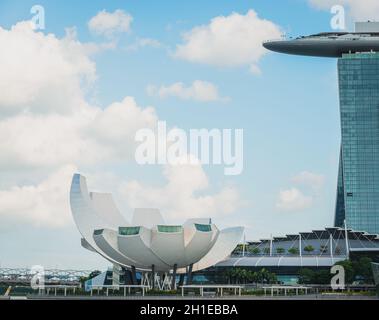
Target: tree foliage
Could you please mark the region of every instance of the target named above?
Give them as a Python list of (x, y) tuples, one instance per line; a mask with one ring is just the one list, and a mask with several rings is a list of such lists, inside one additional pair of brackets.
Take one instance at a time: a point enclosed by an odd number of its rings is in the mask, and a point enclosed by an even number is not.
[[(336, 264), (344, 267), (345, 273), (345, 280), (346, 284), (351, 284), (355, 281), (360, 281), (366, 284), (373, 284), (373, 278), (371, 264), (372, 260), (367, 257), (363, 257), (356, 260), (346, 260), (338, 262)], [(331, 279), (334, 275), (328, 270), (314, 270), (305, 268), (300, 270), (299, 275), (299, 283), (306, 284), (330, 284)]]
[(291, 247), (288, 251), (290, 254), (295, 255), (299, 254), (299, 249), (296, 247)]
[(275, 274), (270, 272), (266, 269), (262, 269), (258, 271), (254, 271), (242, 268), (232, 268), (225, 271), (225, 275), (229, 283), (237, 284), (258, 283), (277, 283), (277, 278)]

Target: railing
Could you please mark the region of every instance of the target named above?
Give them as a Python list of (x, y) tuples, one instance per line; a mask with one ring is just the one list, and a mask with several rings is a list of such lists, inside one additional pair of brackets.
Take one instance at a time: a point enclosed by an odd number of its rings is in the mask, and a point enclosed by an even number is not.
[(330, 255), (330, 253), (302, 253), (302, 255), (298, 254), (283, 253), (283, 254), (276, 253), (272, 253), (271, 255), (268, 253), (260, 253), (256, 254), (249, 252), (245, 252), (244, 254), (241, 250), (241, 252), (236, 252), (231, 254), (230, 258), (251, 257), (268, 257), (266, 258), (275, 257), (280, 257), (289, 258), (302, 257), (333, 258), (343, 258), (348, 256), (344, 253)]

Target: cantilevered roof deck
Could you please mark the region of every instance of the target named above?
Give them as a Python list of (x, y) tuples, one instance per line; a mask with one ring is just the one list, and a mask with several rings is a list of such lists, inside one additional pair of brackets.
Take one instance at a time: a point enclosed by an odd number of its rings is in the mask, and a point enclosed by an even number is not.
[(356, 32), (324, 32), (311, 35), (288, 39), (272, 40), (264, 42), (263, 45), (266, 49), (276, 52), (297, 55), (327, 57), (333, 57), (335, 58), (342, 57), (343, 54), (363, 52), (379, 52), (379, 23), (373, 22), (356, 23)]
[(264, 47), (269, 50), (281, 53), (296, 55), (312, 56), (337, 58), (342, 57), (342, 54), (364, 52), (379, 52), (379, 33), (363, 34), (353, 33), (347, 34), (331, 34), (327, 36), (326, 34), (313, 35), (306, 37), (302, 37), (295, 39), (289, 39), (268, 41), (263, 43)]
[(337, 262), (345, 260), (347, 258), (344, 256), (332, 257), (310, 256), (303, 257), (297, 256), (290, 257), (286, 256), (277, 256), (273, 257), (267, 256), (261, 256), (259, 257), (232, 257), (228, 259), (217, 264), (216, 267), (282, 267), (328, 267), (332, 266)]

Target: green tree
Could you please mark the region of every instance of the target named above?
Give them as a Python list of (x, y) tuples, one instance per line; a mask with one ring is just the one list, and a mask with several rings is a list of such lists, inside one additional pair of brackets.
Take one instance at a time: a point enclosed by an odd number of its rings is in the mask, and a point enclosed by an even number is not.
[(277, 278), (275, 274), (268, 271), (268, 270), (264, 268), (262, 269), (256, 273), (256, 282), (260, 282), (261, 284), (266, 283), (275, 283), (277, 282)]
[(361, 278), (368, 284), (374, 283), (373, 275), (372, 271), (371, 262), (372, 264), (372, 259), (368, 257), (361, 257), (360, 259), (352, 262), (352, 266), (354, 271), (354, 277), (355, 279), (359, 277)]
[(310, 253), (314, 251), (315, 250), (313, 246), (312, 245), (308, 245), (304, 247), (304, 251), (308, 253)]
[(298, 255), (299, 253), (299, 249), (296, 247), (292, 247), (287, 251), (291, 254), (294, 255)]
[(269, 253), (270, 255), (270, 248), (267, 247), (263, 249), (264, 253), (268, 255)]
[(284, 254), (285, 250), (286, 249), (280, 247), (276, 249), (276, 252), (279, 254)]
[(345, 261), (340, 261), (335, 264), (335, 265), (339, 265), (343, 267), (345, 271), (345, 281), (347, 284), (351, 284), (354, 280), (355, 277), (354, 272), (353, 264), (351, 260), (343, 260)]
[(302, 284), (329, 284), (332, 275), (331, 275), (329, 270), (319, 270), (315, 271), (310, 269), (304, 268), (299, 271), (299, 283)]
[(226, 278), (229, 284), (233, 283), (232, 282), (232, 281), (234, 274), (233, 269), (229, 268), (226, 271), (225, 269), (224, 275)]
[(300, 284), (311, 284), (315, 277), (315, 273), (313, 270), (304, 268), (302, 269), (300, 269), (299, 274), (299, 280), (298, 280)]
[(87, 277), (80, 277), (79, 282), (82, 284), (80, 285), (84, 285), (84, 283), (88, 280), (93, 278), (99, 275), (100, 273), (101, 275), (101, 271), (97, 270), (92, 271)]
[(332, 275), (330, 272), (330, 270), (317, 270), (319, 271), (315, 272), (313, 282), (314, 284), (318, 284), (325, 285), (330, 284), (331, 279)]
[(259, 255), (261, 252), (259, 248), (258, 247), (254, 247), (256, 248), (249, 249), (249, 253), (250, 252), (255, 255)]

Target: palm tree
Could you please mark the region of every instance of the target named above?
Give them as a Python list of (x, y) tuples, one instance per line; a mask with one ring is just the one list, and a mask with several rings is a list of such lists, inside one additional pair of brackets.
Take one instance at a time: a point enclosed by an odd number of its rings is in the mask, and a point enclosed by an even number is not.
[(233, 269), (227, 269), (224, 273), (225, 276), (228, 280), (228, 284), (231, 284), (232, 283), (232, 279), (234, 274)]
[(242, 269), (241, 271), (240, 278), (241, 276), (240, 280), (241, 280), (243, 284), (247, 284), (246, 283), (248, 279), (248, 271), (246, 269)]

